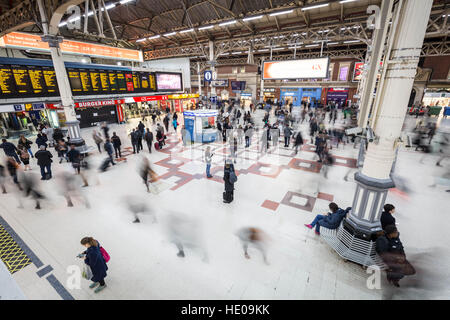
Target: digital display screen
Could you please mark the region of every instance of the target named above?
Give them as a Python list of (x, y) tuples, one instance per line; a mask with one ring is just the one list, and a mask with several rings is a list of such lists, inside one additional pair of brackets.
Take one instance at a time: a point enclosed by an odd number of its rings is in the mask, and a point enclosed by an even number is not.
[(364, 62), (356, 62), (355, 65), (353, 77), (353, 81), (360, 81), (362, 78), (363, 69), (364, 65)]
[(329, 57), (325, 58), (308, 59), (298, 60), (276, 61), (264, 61), (263, 66), (263, 79), (266, 80), (300, 79), (313, 79), (326, 78), (327, 76), (329, 61)]
[(110, 88), (109, 81), (108, 72), (104, 70), (100, 70), (99, 73), (101, 89), (102, 93), (108, 93), (110, 92)]
[(80, 72), (76, 69), (71, 68), (67, 68), (67, 71), (71, 88), (73, 93), (75, 94), (80, 93), (84, 92), (83, 91), (82, 85), (80, 77)]
[(47, 92), (50, 95), (54, 95), (58, 94), (58, 87), (57, 85), (56, 74), (53, 68), (54, 67), (48, 67), (44, 66), (43, 68), (42, 66), (43, 77), (44, 79)]
[(245, 90), (246, 81), (231, 81), (231, 87), (232, 91), (241, 91)]
[(118, 91), (117, 86), (117, 76), (115, 72), (113, 71), (109, 71), (108, 73), (109, 77), (110, 91), (112, 93), (114, 93)]
[(161, 73), (157, 72), (156, 75), (156, 82), (157, 90), (160, 91), (180, 91), (183, 89), (182, 84), (182, 80), (181, 73)]
[(13, 75), (11, 69), (9, 65), (0, 65), (0, 94), (9, 96), (13, 94), (15, 90), (14, 80)]
[(140, 77), (138, 72), (133, 72), (133, 84), (135, 91), (139, 92), (141, 91), (140, 88), (141, 90), (140, 81)]
[(98, 70), (92, 69), (94, 70), (89, 70), (91, 84), (93, 93), (97, 93), (101, 92), (101, 87), (100, 74)]
[(11, 67), (15, 81), (16, 93), (23, 96), (29, 96), (32, 92), (32, 90), (30, 78), (28, 72), (27, 67), (23, 66), (18, 66), (12, 65)]
[(155, 92), (157, 91), (156, 82), (155, 74), (153, 73), (149, 73), (149, 78), (148, 76), (149, 83), (149, 87), (151, 91)]
[(117, 87), (119, 92), (126, 92), (127, 90), (127, 86), (124, 73), (120, 72), (117, 72)]
[(84, 94), (88, 94), (92, 92), (92, 87), (90, 79), (89, 71), (84, 69), (80, 69), (80, 76), (83, 92)]
[(133, 74), (131, 73), (126, 73), (125, 75), (126, 83), (126, 87), (128, 92), (132, 92), (134, 91)]
[(141, 88), (143, 92), (150, 91), (149, 74), (145, 72), (140, 72)]
[(37, 95), (46, 93), (46, 88), (42, 69), (40, 67), (32, 66), (28, 66), (28, 71), (32, 87), (33, 93)]
[(347, 81), (348, 72), (349, 68), (348, 66), (342, 66), (344, 67), (340, 67), (339, 76), (339, 80), (342, 81)]

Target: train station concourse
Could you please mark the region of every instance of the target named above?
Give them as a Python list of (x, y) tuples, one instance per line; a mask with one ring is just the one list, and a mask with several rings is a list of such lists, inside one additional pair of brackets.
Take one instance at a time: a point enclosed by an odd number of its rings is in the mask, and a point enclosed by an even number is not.
[[(173, 318), (195, 315), (214, 317), (242, 314), (273, 314), (278, 300), (450, 300), (449, 198), (450, 192), (450, 7), (446, 0), (278, 0), (256, 1), (232, 0), (66, 0), (0, 0), (0, 300), (9, 300), (181, 300), (173, 310)], [(211, 301), (229, 302), (226, 307), (212, 306)], [(249, 299), (260, 304), (245, 305)]]

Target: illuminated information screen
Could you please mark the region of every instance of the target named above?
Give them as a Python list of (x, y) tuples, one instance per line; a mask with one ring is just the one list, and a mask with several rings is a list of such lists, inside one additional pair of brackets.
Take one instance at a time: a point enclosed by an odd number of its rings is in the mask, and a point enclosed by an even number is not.
[(36, 95), (43, 94), (47, 92), (45, 84), (45, 82), (42, 69), (40, 67), (30, 66), (29, 65), (28, 70), (32, 88), (32, 93)]
[(76, 93), (80, 93), (83, 91), (80, 76), (80, 72), (76, 69), (68, 68), (67, 71), (69, 77), (69, 81), (71, 86), (72, 92), (76, 94)]
[(152, 91), (156, 91), (156, 78), (154, 74), (152, 73), (150, 73), (149, 76), (149, 82), (150, 90)]
[(14, 92), (15, 91), (14, 80), (11, 69), (9, 65), (0, 65), (0, 93), (3, 95), (11, 96)]
[(95, 70), (89, 70), (91, 84), (92, 86), (92, 92), (94, 93), (98, 93), (102, 91), (99, 71)]
[(102, 93), (108, 93), (111, 91), (110, 88), (109, 81), (108, 72), (104, 70), (100, 70), (99, 72), (101, 89)]
[(133, 74), (133, 83), (135, 91), (136, 91), (140, 92), (141, 90), (140, 80), (139, 73), (135, 72)]
[(127, 87), (124, 73), (120, 72), (117, 72), (117, 87), (119, 92), (125, 92), (127, 91)]
[(29, 76), (27, 67), (23, 66), (18, 66), (12, 65), (11, 67), (14, 77), (15, 82), (16, 92), (22, 96), (29, 96), (32, 92), (31, 82)]
[(89, 71), (87, 70), (80, 69), (80, 76), (83, 92), (83, 93), (87, 94), (92, 93), (92, 88), (89, 73)]
[(47, 91), (48, 95), (57, 95), (59, 90), (57, 85), (56, 74), (53, 68), (54, 67), (44, 67), (46, 66), (42, 67), (43, 77)]
[(110, 92), (113, 93), (117, 92), (118, 91), (117, 86), (117, 76), (115, 72), (113, 71), (109, 71), (108, 73), (109, 77), (110, 87)]

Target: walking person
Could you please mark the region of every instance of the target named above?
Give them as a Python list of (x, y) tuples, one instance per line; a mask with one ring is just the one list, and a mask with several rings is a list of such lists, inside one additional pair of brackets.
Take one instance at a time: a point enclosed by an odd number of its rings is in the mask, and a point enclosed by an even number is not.
[(46, 136), (39, 133), (38, 135), (37, 133), (37, 137), (35, 142), (36, 142), (38, 148), (40, 148), (40, 146), (44, 145), (46, 149), (48, 146), (47, 142), (48, 140)]
[(165, 128), (166, 132), (170, 131), (169, 130), (168, 125), (169, 127), (169, 113), (167, 113), (163, 120), (163, 121)]
[(5, 194), (7, 193), (5, 186), (6, 176), (6, 168), (2, 165), (0, 163), (0, 185), (2, 189), (2, 193)]
[(97, 240), (96, 240), (91, 237), (84, 237), (80, 242), (87, 250), (77, 256), (84, 259), (85, 264), (89, 266), (92, 272), (92, 278), (90, 279), (93, 283), (88, 287), (92, 289), (96, 288), (93, 292), (97, 293), (104, 289), (106, 285), (104, 280), (107, 275), (108, 268), (103, 253), (102, 255), (101, 247)]
[(93, 132), (93, 139), (96, 144), (98, 148), (99, 153), (101, 153), (101, 144), (103, 141), (103, 140), (100, 134), (95, 130)]
[(140, 174), (147, 189), (147, 192), (150, 192), (149, 183), (153, 183), (157, 181), (158, 177), (157, 173), (153, 170), (148, 159), (149, 158), (144, 157), (143, 160), (140, 170)]
[(176, 118), (173, 118), (172, 124), (174, 128), (175, 133), (177, 130), (178, 123)]
[(149, 151), (149, 153), (152, 153), (151, 148), (152, 148), (153, 140), (153, 133), (147, 128), (144, 136), (144, 140), (146, 141)]
[(292, 129), (288, 126), (285, 126), (284, 131), (283, 129), (284, 133), (284, 137), (285, 143), (284, 147), (289, 147), (291, 137), (292, 133)]
[(211, 164), (212, 160), (213, 153), (211, 153), (211, 147), (209, 146), (208, 145), (205, 151), (205, 155), (206, 169), (206, 174), (207, 178), (211, 178), (213, 177), (210, 173)]
[(234, 168), (234, 166), (231, 160), (227, 159), (225, 163), (224, 170), (224, 175), (223, 179), (225, 184), (225, 191), (223, 194), (223, 202), (226, 203), (231, 203), (234, 199), (234, 184), (237, 180), (237, 177)]
[(45, 149), (45, 146), (40, 146), (40, 150), (36, 152), (35, 157), (37, 159), (37, 163), (40, 167), (42, 179), (40, 180), (49, 180), (52, 178), (51, 165), (52, 161), (51, 159), (53, 156), (49, 151)]
[(301, 147), (304, 142), (300, 131), (298, 131), (295, 137), (295, 154), (299, 153), (298, 152), (298, 148), (300, 147), (301, 149)]
[(29, 153), (32, 158), (34, 158), (33, 154), (31, 150), (31, 144), (33, 144), (34, 143), (24, 137), (24, 135), (22, 134), (19, 139), (18, 144), (18, 146), (23, 146), (28, 153)]
[(68, 148), (66, 143), (63, 138), (59, 140), (56, 140), (57, 142), (55, 149), (57, 151), (59, 159), (60, 159), (59, 163), (62, 163), (63, 159), (67, 159), (66, 160), (68, 163), (69, 161), (67, 157)]
[(70, 144), (70, 149), (67, 153), (67, 157), (72, 164), (72, 166), (75, 170), (77, 174), (80, 174), (81, 160), (81, 156), (80, 152), (76, 149), (74, 144), (72, 144), (71, 146)]
[(268, 264), (266, 253), (266, 242), (269, 238), (262, 230), (257, 228), (251, 227), (246, 227), (238, 230), (236, 233), (242, 244), (244, 252), (245, 259), (251, 259), (248, 253), (248, 249), (249, 245), (253, 246), (261, 252), (265, 264)]
[(22, 163), (21, 162), (19, 158), (17, 153), (18, 151), (17, 147), (13, 144), (9, 142), (5, 139), (3, 137), (1, 145), (0, 146), (4, 151), (5, 155), (8, 157), (13, 157), (18, 164)]
[(119, 137), (117, 136), (116, 132), (113, 132), (113, 136), (111, 137), (111, 141), (113, 145), (115, 153), (116, 160), (118, 157), (122, 158), (121, 153), (121, 141)]
[(137, 140), (137, 145), (138, 153), (143, 150), (142, 139), (143, 141), (143, 132), (137, 128), (137, 131), (136, 129), (135, 133)]
[[(109, 163), (109, 162), (113, 165), (115, 165), (113, 155), (114, 151), (113, 146), (109, 138), (108, 137), (105, 141), (105, 145), (104, 146), (105, 150), (107, 153), (109, 157), (109, 160), (108, 165)], [(103, 171), (105, 171), (104, 169)]]
[(133, 146), (133, 154), (136, 154), (136, 150), (138, 154), (139, 152), (139, 148), (137, 148), (138, 142), (138, 137), (135, 129), (132, 129), (132, 132), (130, 133), (132, 148)]
[(108, 127), (106, 122), (103, 122), (102, 127), (101, 127), (103, 131), (104, 135), (105, 140), (106, 139), (109, 138), (109, 127)]

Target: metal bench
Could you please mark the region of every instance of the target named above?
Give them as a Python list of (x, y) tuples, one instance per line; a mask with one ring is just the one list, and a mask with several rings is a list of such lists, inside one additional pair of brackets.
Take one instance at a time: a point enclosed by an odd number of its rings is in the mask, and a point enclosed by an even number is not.
[(321, 226), (320, 233), (321, 236), (343, 259), (351, 261), (366, 267), (376, 265), (382, 270), (386, 270), (387, 266), (378, 255), (375, 250), (375, 242), (359, 239), (344, 229), (342, 222), (337, 229), (328, 229)]

